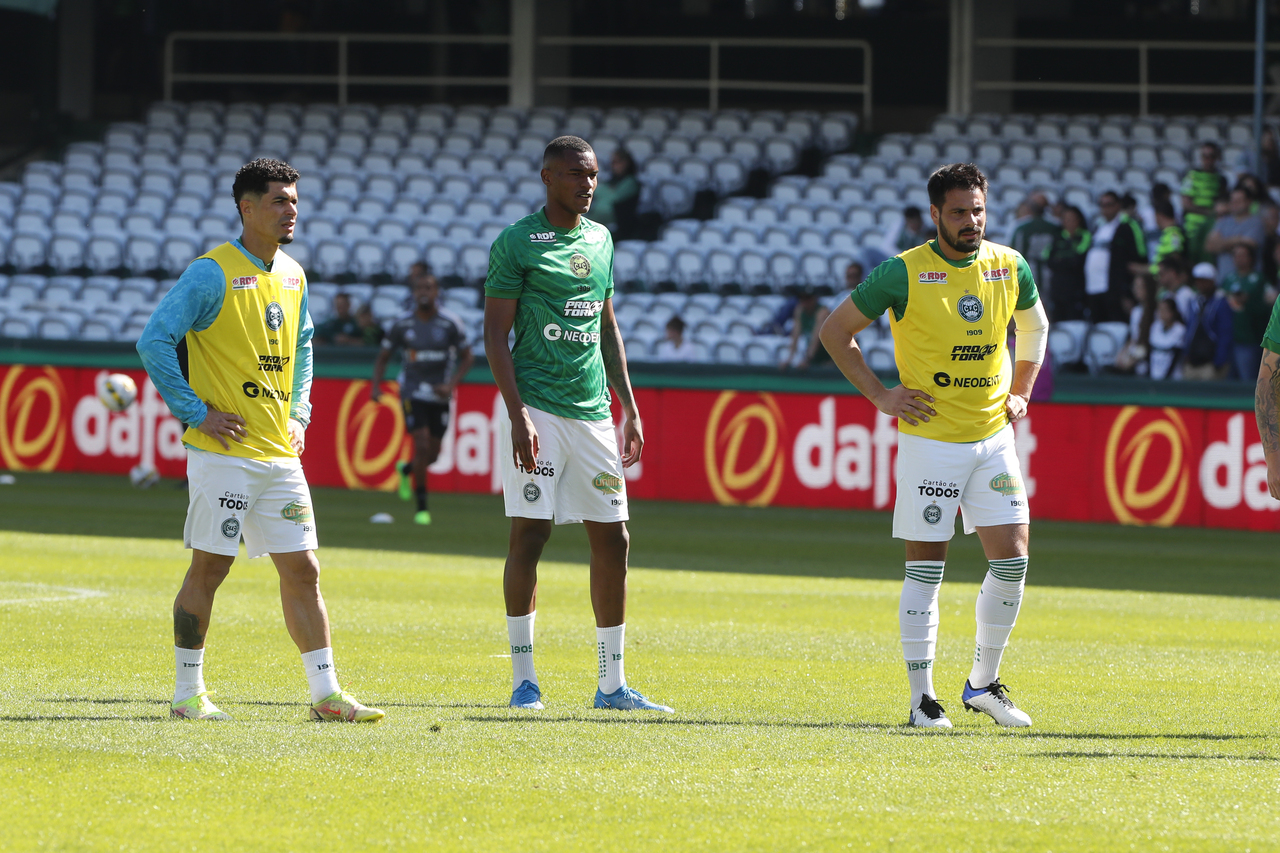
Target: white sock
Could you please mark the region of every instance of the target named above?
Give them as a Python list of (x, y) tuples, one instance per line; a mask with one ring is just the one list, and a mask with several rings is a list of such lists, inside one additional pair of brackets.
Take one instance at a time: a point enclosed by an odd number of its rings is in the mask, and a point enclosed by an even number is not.
[(175, 646), (176, 681), (174, 703), (182, 702), (206, 690), (203, 678), (203, 663), (204, 649), (186, 649)]
[(612, 694), (625, 684), (624, 659), (625, 623), (614, 627), (597, 628), (598, 674), (600, 691), (606, 695)]
[(518, 617), (506, 616), (512, 663), (513, 692), (526, 680), (538, 685), (533, 659), (533, 648), (536, 611), (527, 615)]
[(933, 682), (933, 668), (939, 622), (938, 599), (945, 563), (941, 561), (912, 561), (906, 563), (906, 576), (901, 593), (899, 617), (901, 642), (908, 676), (911, 708), (919, 707), (922, 696), (928, 695), (936, 698)]
[(336, 670), (334, 665), (332, 648), (328, 647), (301, 654), (301, 658), (308, 680), (312, 704), (318, 703), (340, 690), (336, 676)]
[(1028, 557), (989, 561), (989, 571), (984, 580), (975, 607), (977, 628), (974, 661), (969, 680), (970, 686), (982, 688), (997, 680), (1001, 659), (1018, 614), (1024, 591)]

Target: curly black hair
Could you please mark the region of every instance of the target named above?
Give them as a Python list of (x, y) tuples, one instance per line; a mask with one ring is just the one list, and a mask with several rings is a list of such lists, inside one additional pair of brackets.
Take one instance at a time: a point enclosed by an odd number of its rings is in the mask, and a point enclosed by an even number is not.
[(988, 190), (988, 182), (986, 177), (976, 165), (969, 163), (955, 163), (941, 167), (931, 175), (928, 181), (927, 189), (931, 205), (941, 208), (949, 191), (953, 189), (978, 190), (985, 196)]
[(277, 182), (287, 185), (296, 184), (300, 176), (299, 172), (287, 163), (280, 160), (269, 158), (259, 158), (247, 163), (238, 170), (234, 180), (232, 190), (238, 213), (240, 200), (247, 194), (260, 196), (266, 193), (271, 182)]

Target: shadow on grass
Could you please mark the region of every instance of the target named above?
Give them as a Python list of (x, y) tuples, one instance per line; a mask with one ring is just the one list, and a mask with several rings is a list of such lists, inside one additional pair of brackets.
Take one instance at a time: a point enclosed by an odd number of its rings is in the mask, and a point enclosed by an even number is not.
[[(724, 720), (692, 718), (665, 714), (640, 716), (612, 713), (599, 716), (535, 716), (514, 712), (510, 715), (469, 715), (463, 717), (464, 721), (525, 724), (586, 723), (601, 725), (647, 725), (670, 726), (778, 728), (802, 730), (824, 730), (877, 731), (915, 735), (925, 734), (906, 725), (896, 725), (862, 722), (827, 722)], [(944, 734), (948, 736), (971, 736), (979, 733), (965, 730), (953, 730)]]
[[(886, 512), (745, 507), (636, 501), (631, 504), (631, 565), (651, 569), (902, 581), (903, 544), (890, 538), (891, 516)], [(1280, 576), (1273, 570), (1274, 536), (1266, 533), (1188, 528), (1162, 528), (1038, 521), (1032, 524), (1030, 580), (1032, 585), (1158, 592), (1280, 598)], [(506, 553), (509, 528), (500, 495), (439, 494), (431, 496), (434, 523), (426, 528), (409, 523), (412, 507), (390, 493), (315, 488), (314, 493), (321, 545), (502, 560)], [(16, 485), (0, 487), (0, 530), (67, 535), (179, 538), (188, 504), (186, 488), (168, 480), (147, 491), (134, 490), (124, 476), (18, 473)], [(988, 567), (976, 537), (957, 535), (951, 546), (946, 577), (955, 581), (980, 582)], [(544, 552), (543, 560), (586, 564), (588, 548), (582, 525), (557, 526)], [(397, 523), (372, 525), (368, 519), (376, 513), (391, 513)]]
[[(995, 736), (1076, 740), (1130, 741), (1163, 739), (1193, 741), (1228, 741), (1265, 739), (1265, 735), (1242, 735), (1210, 733), (1063, 733), (995, 728), (936, 730), (920, 730), (905, 724), (889, 724), (865, 722), (819, 722), (760, 720), (724, 720), (691, 718), (674, 715), (633, 716), (622, 714), (591, 716), (568, 715), (564, 716), (530, 715), (514, 712), (508, 715), (466, 715), (464, 721), (525, 724), (570, 723), (589, 723), (601, 725), (664, 725), (718, 727), (752, 727), (823, 730), (876, 731), (926, 737), (938, 736), (945, 737), (991, 735)], [(1081, 752), (1081, 756), (1095, 755), (1101, 757), (1122, 754)], [(1074, 754), (1066, 752), (1047, 752), (1043, 755), (1066, 756)]]
[(1024, 736), (1031, 737), (1076, 740), (1138, 740), (1161, 739), (1199, 741), (1218, 741), (1257, 740), (1266, 739), (1266, 735), (1206, 733), (1110, 733), (1106, 734), (1090, 733), (1059, 733), (1036, 731), (1030, 731)]
[[(467, 703), (395, 702), (374, 701), (370, 703), (380, 708), (412, 708), (435, 709), (453, 708), (462, 709), (492, 709), (506, 707), (498, 703)], [(242, 701), (226, 700), (222, 704), (232, 705), (293, 708), (306, 706), (305, 702), (289, 702), (258, 700), (246, 700)]]
[(34, 701), (49, 703), (77, 703), (100, 704), (139, 704), (162, 705), (167, 706), (171, 704), (169, 700), (159, 699), (102, 698), (79, 697), (69, 696), (70, 697), (38, 698)]
[(0, 723), (7, 722), (66, 722), (75, 721), (104, 722), (120, 721), (135, 722), (167, 722), (169, 718), (165, 716), (143, 715), (122, 715), (118, 716), (102, 715), (0, 715)]
[(1129, 758), (1191, 760), (1218, 760), (1241, 761), (1274, 762), (1280, 760), (1275, 757), (1257, 754), (1245, 755), (1210, 754), (1190, 754), (1151, 752), (1139, 753), (1135, 752), (1119, 753), (1072, 751), (1050, 752), (1030, 753), (1032, 757), (1069, 758), (1120, 759)]

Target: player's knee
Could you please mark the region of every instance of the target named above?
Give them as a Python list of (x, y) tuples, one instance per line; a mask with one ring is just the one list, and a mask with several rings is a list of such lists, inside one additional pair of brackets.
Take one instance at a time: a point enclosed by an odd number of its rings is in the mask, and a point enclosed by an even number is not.
[(229, 574), (233, 559), (219, 559), (207, 554), (194, 556), (189, 572), (189, 576), (194, 583), (211, 592), (217, 589)]
[(511, 540), (515, 549), (523, 553), (531, 553), (539, 554), (551, 536), (551, 523), (542, 520), (528, 519), (518, 519), (513, 526)]
[(602, 525), (596, 532), (593, 538), (598, 546), (607, 555), (615, 561), (625, 565), (629, 550), (629, 533), (624, 522), (615, 524)]
[(283, 581), (293, 586), (304, 587), (317, 586), (319, 581), (320, 569), (319, 563), (314, 554), (309, 553), (304, 557), (291, 560), (286, 564), (280, 567), (280, 574)]

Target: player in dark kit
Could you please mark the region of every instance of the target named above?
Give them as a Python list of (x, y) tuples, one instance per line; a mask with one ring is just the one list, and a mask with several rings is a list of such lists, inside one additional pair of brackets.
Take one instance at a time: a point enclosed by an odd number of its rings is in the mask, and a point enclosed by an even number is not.
[(462, 321), (456, 314), (438, 307), (439, 285), (434, 276), (428, 274), (416, 280), (413, 287), (414, 312), (397, 321), (386, 334), (374, 366), (371, 397), (375, 402), (380, 398), (382, 379), (394, 349), (403, 351), (403, 365), (398, 379), (406, 426), (414, 440), (413, 458), (399, 466), (401, 498), (410, 500), (410, 472), (412, 476), (412, 494), (418, 504), (414, 523), (425, 525), (432, 523), (427, 504), (426, 470), (437, 459), (448, 424), (450, 399), (459, 382), (471, 368), (474, 358)]

